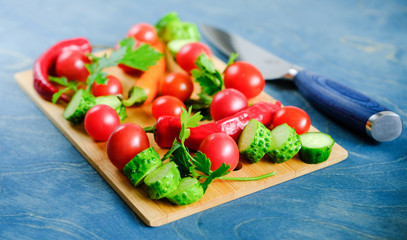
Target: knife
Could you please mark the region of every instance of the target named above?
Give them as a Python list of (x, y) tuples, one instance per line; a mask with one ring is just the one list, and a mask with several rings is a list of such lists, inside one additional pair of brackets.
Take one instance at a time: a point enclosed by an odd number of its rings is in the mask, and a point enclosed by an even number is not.
[(290, 63), (281, 59), (275, 55), (239, 36), (208, 25), (201, 25), (201, 31), (206, 39), (225, 55), (229, 56), (233, 53), (238, 53), (238, 60), (249, 62), (258, 68), (261, 72), (266, 80), (281, 79), (292, 79), (300, 92), (310, 103), (318, 109), (334, 119), (352, 128), (358, 132), (365, 134), (379, 142), (391, 141), (397, 138), (401, 134), (403, 123), (401, 117), (387, 108), (361, 93), (356, 91), (333, 80)]

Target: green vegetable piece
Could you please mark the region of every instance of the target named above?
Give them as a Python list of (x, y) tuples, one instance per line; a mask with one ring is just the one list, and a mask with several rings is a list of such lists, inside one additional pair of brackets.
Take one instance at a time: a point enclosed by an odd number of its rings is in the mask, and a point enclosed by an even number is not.
[(129, 98), (122, 101), (123, 105), (127, 107), (129, 107), (135, 105), (137, 106), (142, 104), (146, 101), (147, 97), (147, 95), (144, 89), (140, 87), (136, 86), (133, 86), (129, 91), (129, 95), (128, 93)]
[(203, 194), (204, 196), (204, 191), (201, 185), (197, 179), (191, 177), (187, 177), (182, 179), (178, 188), (173, 192), (165, 197), (168, 199), (172, 202), (179, 205), (187, 205), (195, 202), (202, 198)]
[(295, 130), (285, 123), (274, 128), (271, 132), (271, 138), (270, 147), (267, 154), (275, 163), (282, 163), (290, 159), (298, 153), (301, 148), (301, 144), (300, 137), (296, 134)]
[(167, 46), (172, 56), (175, 57), (179, 50), (185, 45), (192, 42), (196, 42), (196, 40), (194, 39), (175, 39), (171, 41), (167, 44)]
[(73, 123), (77, 124), (82, 122), (88, 110), (96, 104), (95, 98), (92, 94), (87, 91), (81, 89), (75, 93), (65, 109), (63, 114), (64, 118)]
[(305, 133), (300, 135), (300, 139), (302, 146), (301, 150), (299, 152), (299, 156), (302, 161), (306, 163), (313, 164), (320, 163), (326, 161), (329, 157), (333, 146), (335, 142), (331, 136), (327, 134), (319, 132), (311, 132)]
[(109, 95), (105, 96), (102, 96), (96, 97), (96, 105), (103, 104), (107, 105), (113, 108), (118, 114), (121, 122), (123, 122), (127, 117), (125, 106), (123, 104), (120, 100), (118, 96), (114, 95)]
[(179, 21), (172, 21), (167, 24), (167, 25), (162, 35), (162, 40), (166, 42), (169, 42), (176, 39), (192, 39), (196, 41), (199, 41), (201, 36), (197, 27), (194, 23)]
[(175, 12), (170, 12), (163, 17), (155, 24), (155, 28), (157, 32), (157, 35), (161, 38), (168, 24), (172, 22), (180, 22), (180, 20), (177, 13)]
[(245, 127), (242, 132), (239, 138), (238, 144), (239, 152), (249, 160), (254, 163), (255, 163), (262, 159), (269, 149), (271, 145), (271, 131), (265, 127), (262, 123), (252, 118)]
[(149, 174), (144, 178), (144, 182), (147, 188), (149, 194), (152, 199), (159, 199), (165, 197), (177, 189), (179, 185), (181, 180), (180, 173), (177, 166), (174, 162), (169, 162), (164, 164)]
[(123, 169), (124, 174), (135, 187), (141, 184), (143, 179), (150, 173), (162, 165), (162, 162), (158, 153), (154, 150), (153, 146), (144, 150), (134, 157), (131, 161), (127, 163)]

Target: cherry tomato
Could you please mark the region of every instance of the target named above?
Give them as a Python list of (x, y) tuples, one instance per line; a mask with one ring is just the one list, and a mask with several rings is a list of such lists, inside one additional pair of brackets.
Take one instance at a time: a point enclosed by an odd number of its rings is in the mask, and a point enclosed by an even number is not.
[(108, 80), (106, 83), (107, 84), (99, 84), (95, 82), (93, 84), (91, 90), (92, 94), (96, 97), (101, 96), (111, 95), (122, 94), (123, 90), (122, 84), (121, 83), (119, 79), (112, 75), (109, 75), (107, 76)]
[(133, 37), (137, 40), (143, 42), (151, 44), (153, 44), (158, 41), (158, 37), (155, 29), (152, 25), (145, 23), (140, 23), (135, 25), (130, 28), (127, 34), (127, 37)]
[(239, 111), (248, 107), (248, 101), (245, 95), (239, 91), (235, 89), (229, 88), (230, 89), (225, 89), (217, 93), (213, 98), (210, 108), (210, 112), (212, 119), (216, 121), (218, 120), (232, 115)]
[(293, 106), (285, 106), (276, 112), (273, 119), (273, 127), (275, 127), (284, 123), (286, 123), (291, 127), (295, 129), (297, 134), (300, 134), (308, 132), (309, 128), (310, 128), (311, 122), (309, 115), (303, 110), (300, 108)]
[(182, 47), (181, 48), (176, 55), (176, 61), (180, 67), (184, 70), (189, 74), (190, 73), (192, 69), (197, 68), (195, 64), (195, 62), (198, 56), (203, 52), (209, 57), (211, 57), (212, 53), (209, 47), (203, 43), (199, 42), (193, 42), (187, 44)]
[(89, 77), (89, 73), (86, 68), (85, 64), (89, 64), (90, 62), (89, 58), (82, 52), (78, 50), (64, 50), (58, 57), (55, 64), (55, 69), (58, 76), (64, 76), (70, 81), (75, 81), (86, 82), (88, 75)]
[(256, 97), (257, 95), (261, 93), (265, 86), (265, 80), (262, 75), (260, 71), (253, 65), (249, 63), (241, 61), (237, 61), (231, 65), (227, 68), (224, 74), (224, 83), (226, 88), (233, 88), (238, 90), (241, 92), (249, 99)]
[(143, 129), (138, 125), (131, 123), (123, 123), (116, 128), (111, 134), (107, 142), (107, 153), (110, 160), (114, 165), (117, 168), (122, 171), (125, 165), (140, 152), (150, 147), (150, 144), (147, 135)]
[(239, 161), (239, 151), (236, 143), (233, 138), (223, 133), (213, 133), (205, 138), (200, 145), (198, 150), (205, 154), (209, 158), (211, 162), (211, 170), (213, 171), (220, 167), (222, 163), (229, 164), (230, 166), (229, 170), (232, 171), (235, 169)]
[(190, 98), (194, 88), (193, 83), (191, 78), (188, 74), (181, 72), (175, 72), (167, 75), (162, 83), (161, 88), (161, 94), (164, 95), (168, 95), (176, 97), (182, 101), (184, 102), (188, 100)]
[(182, 108), (186, 108), (184, 103), (182, 101), (175, 97), (171, 96), (162, 96), (155, 99), (152, 106), (152, 113), (154, 118), (157, 119), (161, 116), (180, 116), (182, 112)]
[(85, 129), (89, 136), (90, 136), (97, 141), (107, 141), (110, 135), (115, 128), (120, 125), (120, 119), (118, 114), (112, 107), (105, 105), (101, 104), (93, 107), (89, 110), (85, 116), (84, 125)]

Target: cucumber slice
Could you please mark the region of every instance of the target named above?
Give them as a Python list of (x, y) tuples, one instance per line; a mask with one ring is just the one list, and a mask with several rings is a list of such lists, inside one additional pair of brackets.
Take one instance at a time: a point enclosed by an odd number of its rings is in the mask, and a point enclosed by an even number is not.
[(201, 185), (197, 179), (191, 177), (187, 177), (182, 179), (178, 188), (173, 192), (165, 197), (168, 199), (172, 202), (179, 205), (187, 205), (193, 203), (197, 201), (204, 195), (204, 191)]
[(320, 132), (311, 132), (305, 133), (300, 135), (300, 139), (302, 146), (301, 150), (299, 152), (299, 156), (302, 161), (306, 163), (313, 164), (320, 163), (326, 161), (329, 157), (333, 146), (335, 142), (330, 135)]
[(92, 94), (87, 91), (81, 89), (75, 93), (71, 100), (68, 104), (64, 111), (63, 115), (65, 119), (74, 123), (80, 123), (83, 121), (86, 114), (88, 110), (96, 104), (95, 98)]
[(271, 139), (271, 131), (265, 127), (262, 123), (252, 118), (245, 127), (242, 132), (239, 138), (238, 144), (239, 152), (249, 160), (254, 163), (258, 162), (259, 160), (263, 158), (268, 151), (271, 145), (270, 143)]
[(268, 156), (276, 163), (282, 163), (290, 159), (297, 154), (301, 147), (301, 143), (300, 138), (297, 134), (294, 129), (289, 126), (289, 125), (285, 123), (278, 126), (271, 131), (271, 145), (267, 153)]
[(126, 111), (125, 107), (120, 99), (115, 95), (109, 95), (105, 96), (100, 96), (95, 99), (97, 105), (100, 104), (104, 104), (109, 106), (113, 108), (118, 114), (121, 122), (123, 122), (127, 117)]
[(133, 185), (137, 187), (147, 175), (162, 165), (162, 162), (158, 153), (154, 150), (153, 146), (144, 150), (134, 157), (131, 161), (127, 163), (123, 169), (125, 175), (130, 181)]
[(159, 199), (165, 197), (177, 189), (180, 183), (181, 179), (180, 173), (177, 166), (174, 162), (169, 162), (164, 164), (149, 174), (144, 178), (144, 182), (147, 188), (149, 194), (152, 199)]
[(171, 54), (171, 55), (175, 57), (175, 56), (182, 47), (187, 44), (192, 42), (196, 42), (198, 40), (194, 39), (177, 39), (170, 41), (167, 45), (168, 48)]

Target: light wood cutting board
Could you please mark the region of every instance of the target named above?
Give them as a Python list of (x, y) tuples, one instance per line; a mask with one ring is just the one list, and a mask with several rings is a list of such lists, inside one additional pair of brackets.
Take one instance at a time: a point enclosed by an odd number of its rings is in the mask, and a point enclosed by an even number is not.
[[(187, 206), (177, 206), (164, 199), (158, 200), (152, 200), (148, 195), (144, 186), (134, 188), (124, 175), (112, 165), (107, 156), (106, 149), (106, 143), (96, 142), (87, 135), (82, 125), (73, 125), (63, 118), (64, 104), (56, 105), (42, 99), (33, 88), (33, 77), (31, 69), (14, 75), (18, 84), (32, 100), (67, 138), (96, 170), (111, 186), (141, 219), (149, 226), (159, 226), (205, 210), (221, 204), (303, 175), (334, 164), (346, 159), (348, 155), (347, 151), (337, 143), (333, 146), (330, 158), (325, 162), (313, 165), (304, 163), (296, 156), (292, 159), (282, 164), (274, 164), (266, 158), (253, 165), (243, 158), (240, 160), (242, 168), (227, 175), (234, 177), (245, 177), (261, 175), (275, 171), (277, 175), (257, 181), (237, 181), (215, 180), (210, 186), (202, 199), (195, 203)], [(124, 121), (138, 124), (142, 127), (151, 126), (156, 122), (151, 113), (151, 104), (146, 106), (129, 108), (127, 110), (128, 118)], [(136, 79), (123, 73), (121, 69), (115, 67), (105, 70), (122, 80), (125, 94)], [(251, 100), (252, 103), (260, 101), (275, 102), (275, 99), (263, 92), (257, 97)], [(161, 149), (155, 142), (152, 134), (148, 134), (151, 145), (162, 157), (168, 149)], [(222, 72), (226, 64), (214, 57), (214, 65)], [(169, 57), (168, 71), (180, 71), (179, 67), (174, 64)], [(312, 125), (310, 131), (318, 131)], [(195, 86), (195, 92), (199, 92), (199, 87)]]

